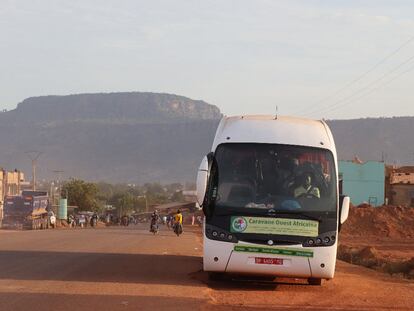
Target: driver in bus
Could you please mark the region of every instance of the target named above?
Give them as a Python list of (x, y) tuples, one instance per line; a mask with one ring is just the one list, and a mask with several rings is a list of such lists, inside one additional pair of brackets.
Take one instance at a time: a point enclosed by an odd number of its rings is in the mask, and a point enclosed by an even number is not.
[(312, 185), (312, 174), (310, 173), (304, 173), (302, 176), (302, 181), (301, 185), (294, 189), (294, 197), (296, 198), (304, 196), (307, 197), (311, 197), (320, 198), (320, 192), (319, 188)]

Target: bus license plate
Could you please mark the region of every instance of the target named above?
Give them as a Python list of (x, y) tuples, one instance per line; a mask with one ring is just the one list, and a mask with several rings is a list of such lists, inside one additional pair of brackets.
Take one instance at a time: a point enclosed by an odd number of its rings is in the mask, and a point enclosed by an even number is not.
[(278, 265), (283, 265), (283, 259), (279, 258), (271, 258), (255, 257), (255, 264), (261, 264)]

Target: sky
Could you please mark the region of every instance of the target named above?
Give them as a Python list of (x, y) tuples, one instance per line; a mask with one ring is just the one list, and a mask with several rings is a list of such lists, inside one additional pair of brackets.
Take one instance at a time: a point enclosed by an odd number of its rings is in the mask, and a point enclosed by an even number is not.
[(225, 114), (279, 114), (331, 119), (343, 119), (369, 117), (414, 116), (414, 1), (392, 0), (353, 1), (291, 0), (287, 1), (267, 0), (153, 0), (149, 1), (133, 0), (22, 0), (18, 1), (0, 0), (0, 109), (13, 109), (26, 98), (34, 96), (105, 92), (143, 91), (169, 93), (200, 99), (217, 106)]

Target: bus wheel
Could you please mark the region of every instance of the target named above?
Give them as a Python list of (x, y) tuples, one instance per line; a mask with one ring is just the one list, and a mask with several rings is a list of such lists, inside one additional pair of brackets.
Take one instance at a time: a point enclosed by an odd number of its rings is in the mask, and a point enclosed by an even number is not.
[(214, 281), (222, 281), (224, 278), (224, 273), (218, 272), (208, 272), (208, 276), (209, 280)]
[(320, 286), (322, 285), (322, 279), (320, 278), (308, 278), (308, 283), (309, 285)]

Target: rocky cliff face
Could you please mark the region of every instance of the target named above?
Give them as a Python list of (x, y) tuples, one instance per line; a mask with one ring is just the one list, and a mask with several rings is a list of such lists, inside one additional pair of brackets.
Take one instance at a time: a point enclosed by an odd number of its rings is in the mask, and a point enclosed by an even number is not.
[(203, 102), (176, 95), (148, 93), (114, 93), (110, 94), (90, 94), (63, 96), (48, 96), (25, 99), (14, 111), (0, 113), (0, 164), (10, 169), (17, 167), (30, 173), (30, 162), (24, 152), (34, 150), (44, 152), (39, 159), (39, 177), (52, 178), (54, 169), (64, 170), (64, 177), (72, 176), (92, 180), (105, 180), (113, 182), (137, 182), (158, 181), (162, 182), (194, 180), (198, 164), (204, 154), (208, 152), (221, 114), (218, 108)]
[(146, 93), (135, 93), (86, 94), (63, 96), (48, 96), (29, 98), (20, 103), (15, 110), (0, 115), (0, 120), (4, 121), (8, 119), (18, 122), (44, 125), (84, 121), (89, 123), (94, 122), (100, 123), (117, 124), (158, 123), (186, 122), (190, 120), (214, 120), (220, 118), (221, 114), (219, 109), (200, 100), (192, 100), (186, 97), (168, 94)]

